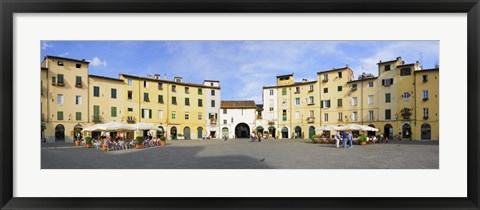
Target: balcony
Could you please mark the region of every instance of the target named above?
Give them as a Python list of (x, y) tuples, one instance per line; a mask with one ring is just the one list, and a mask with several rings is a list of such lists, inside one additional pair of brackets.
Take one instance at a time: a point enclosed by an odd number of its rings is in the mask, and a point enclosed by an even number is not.
[(424, 101), (428, 101), (429, 98), (427, 97), (422, 99)]
[(213, 118), (211, 119), (210, 120), (210, 124), (212, 125), (216, 125), (217, 123), (217, 119)]
[(424, 121), (425, 120), (428, 120), (430, 118), (427, 116), (423, 116)]
[(66, 85), (62, 82), (57, 82), (56, 85), (58, 86), (62, 86), (62, 87)]
[(102, 121), (102, 117), (98, 115), (92, 115), (92, 122), (97, 123), (103, 122)]
[(256, 119), (259, 120), (263, 119), (264, 118), (260, 115), (257, 115)]
[(273, 120), (269, 120), (268, 123), (268, 125), (275, 125), (275, 121)]
[(128, 116), (127, 119), (127, 123), (135, 123), (135, 117), (131, 116)]
[(83, 86), (82, 84), (77, 84), (79, 83), (75, 84), (75, 87), (80, 88), (84, 87)]
[(338, 122), (343, 122), (343, 119), (338, 119)]
[(328, 82), (328, 77), (327, 79), (323, 78), (325, 79), (322, 79), (322, 82)]
[(308, 123), (314, 123), (315, 121), (315, 117), (308, 117), (307, 120)]

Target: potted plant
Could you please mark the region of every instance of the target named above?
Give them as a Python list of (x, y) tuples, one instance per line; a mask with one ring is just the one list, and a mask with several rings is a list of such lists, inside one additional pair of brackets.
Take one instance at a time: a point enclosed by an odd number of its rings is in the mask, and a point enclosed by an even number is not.
[(183, 134), (182, 133), (178, 133), (177, 135), (177, 139), (182, 140), (186, 139), (185, 138)]
[(92, 138), (88, 136), (86, 137), (85, 138), (85, 147), (88, 148), (92, 148), (93, 146), (92, 142)]
[(363, 135), (359, 137), (359, 144), (362, 145), (366, 145), (367, 139), (368, 138), (364, 135)]
[(315, 144), (318, 143), (318, 139), (317, 141), (318, 136), (315, 134), (314, 135), (310, 137), (310, 139), (314, 145)]
[(137, 136), (135, 140), (135, 145), (136, 149), (140, 149), (144, 148), (143, 141), (144, 143), (144, 137), (142, 136)]
[(162, 146), (166, 145), (166, 137), (165, 136), (161, 136), (159, 141), (158, 141), (161, 147)]

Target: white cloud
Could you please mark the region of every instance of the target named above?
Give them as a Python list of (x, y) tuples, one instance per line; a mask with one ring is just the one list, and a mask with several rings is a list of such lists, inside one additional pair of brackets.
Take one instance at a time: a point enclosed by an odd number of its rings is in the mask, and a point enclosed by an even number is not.
[(101, 66), (106, 67), (107, 65), (107, 61), (105, 60), (102, 61), (100, 58), (96, 57), (93, 58), (93, 59), (89, 61), (90, 63), (90, 65), (92, 65), (96, 67)]
[(69, 55), (69, 52), (65, 52), (65, 53), (60, 54), (57, 56), (61, 57), (65, 57)]
[(41, 41), (41, 49), (44, 50), (49, 49), (47, 48), (52, 48), (53, 46), (54, 45), (50, 44), (46, 41)]

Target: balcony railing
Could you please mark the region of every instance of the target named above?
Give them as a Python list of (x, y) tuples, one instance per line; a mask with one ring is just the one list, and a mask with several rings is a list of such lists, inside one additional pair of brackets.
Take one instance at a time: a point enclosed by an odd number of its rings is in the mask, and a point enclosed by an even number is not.
[(80, 88), (84, 87), (83, 86), (82, 84), (78, 84), (78, 82), (75, 86), (75, 87)]
[(257, 115), (257, 119), (262, 119), (264, 118), (260, 115)]
[(322, 79), (322, 82), (328, 82), (328, 77), (327, 79), (323, 78), (325, 79)]
[(422, 99), (424, 101), (426, 101), (430, 98), (427, 97)]
[(127, 119), (127, 123), (135, 123), (135, 117), (131, 116), (128, 116)]
[(59, 86), (64, 86), (66, 85), (62, 82), (57, 82), (56, 85)]
[(268, 125), (275, 125), (275, 121), (271, 120), (269, 120), (268, 123)]
[(315, 117), (308, 117), (307, 119), (308, 123), (314, 123), (315, 121)]
[(217, 123), (217, 119), (213, 118), (211, 119), (210, 120), (210, 124), (212, 125), (216, 125)]
[(99, 123), (102, 122), (102, 117), (98, 115), (93, 115), (92, 117), (92, 121), (95, 123)]
[(427, 116), (423, 116), (423, 119), (426, 120), (430, 117)]

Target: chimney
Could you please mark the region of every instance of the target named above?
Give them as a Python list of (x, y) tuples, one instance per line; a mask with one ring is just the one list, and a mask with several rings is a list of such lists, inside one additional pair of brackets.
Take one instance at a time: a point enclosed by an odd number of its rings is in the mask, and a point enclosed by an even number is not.
[(165, 73), (164, 76), (164, 80), (167, 80), (167, 77)]
[(348, 64), (346, 64), (347, 69), (348, 68)]
[(154, 78), (156, 79), (160, 79), (160, 74), (154, 74)]

